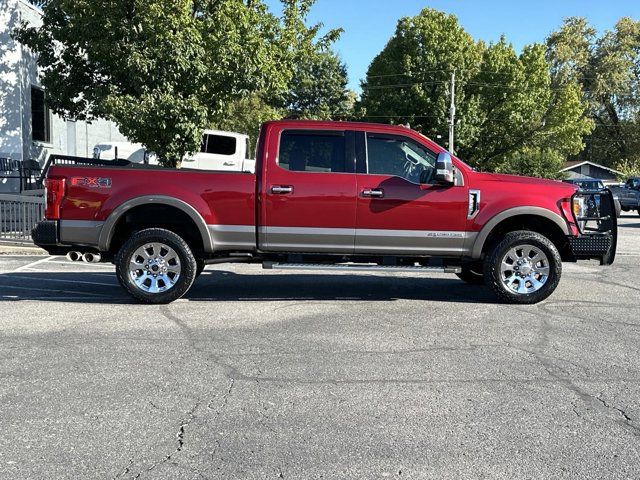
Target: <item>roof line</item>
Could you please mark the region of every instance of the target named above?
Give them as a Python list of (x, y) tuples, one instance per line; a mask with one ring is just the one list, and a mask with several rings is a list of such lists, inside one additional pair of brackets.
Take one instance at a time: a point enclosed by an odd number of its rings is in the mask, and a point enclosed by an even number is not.
[(561, 169), (560, 172), (562, 172), (587, 164), (593, 165), (600, 168), (619, 174), (623, 174), (623, 172), (617, 170), (594, 162), (588, 161), (583, 161), (583, 162)]
[(31, 3), (27, 0), (18, 0), (18, 2), (24, 6), (33, 10), (37, 13), (42, 16), (44, 12), (41, 8)]

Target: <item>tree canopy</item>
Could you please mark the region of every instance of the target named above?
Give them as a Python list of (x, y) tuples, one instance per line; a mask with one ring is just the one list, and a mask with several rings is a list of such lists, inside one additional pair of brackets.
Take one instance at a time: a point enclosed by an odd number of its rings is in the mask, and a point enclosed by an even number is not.
[(612, 167), (629, 168), (640, 167), (640, 22), (629, 18), (620, 19), (613, 30), (605, 31), (599, 38), (595, 29), (583, 18), (574, 17), (566, 19), (561, 28), (550, 35), (547, 41), (547, 57), (550, 62), (554, 85), (561, 86), (574, 81), (579, 83), (589, 108), (589, 116), (595, 121), (595, 130), (586, 139), (586, 148), (581, 154), (584, 158)]
[(537, 44), (527, 46), (519, 56), (504, 37), (493, 45), (477, 42), (460, 26), (455, 16), (426, 8), (417, 17), (401, 19), (392, 38), (371, 64), (364, 82), (361, 106), (365, 118), (400, 123), (406, 123), (432, 137), (447, 139), (451, 74), (456, 74), (456, 153), (476, 167), (489, 171), (511, 171), (540, 176), (554, 176), (567, 155), (579, 152), (583, 146), (583, 136), (592, 129), (591, 121), (584, 115), (588, 104), (582, 99), (579, 83), (570, 79), (560, 85), (553, 84), (544, 46)]
[(53, 111), (67, 117), (79, 119), (104, 118), (115, 121), (123, 133), (133, 141), (142, 143), (157, 153), (164, 165), (178, 165), (186, 153), (195, 151), (200, 145), (202, 130), (212, 124), (223, 121), (234, 102), (248, 97), (254, 92), (277, 96), (287, 92), (296, 72), (306, 67), (299, 62), (301, 58), (316, 58), (320, 53), (329, 59), (328, 48), (340, 33), (334, 30), (319, 38), (320, 25), (306, 27), (305, 18), (315, 0), (283, 0), (283, 13), (279, 18), (272, 14), (262, 0), (114, 0), (106, 3), (87, 0), (42, 0), (43, 24), (40, 29), (23, 25), (16, 36), (38, 54), (49, 105)]
[(254, 146), (257, 139), (260, 126), (264, 121), (286, 117), (305, 119), (320, 119), (327, 120), (343, 118), (351, 115), (355, 101), (355, 93), (347, 89), (348, 79), (346, 66), (333, 51), (331, 47), (342, 31), (334, 30), (317, 40), (321, 24), (306, 29), (304, 21), (312, 2), (308, 2), (298, 16), (292, 15), (292, 29), (295, 33), (294, 43), (298, 46), (291, 61), (292, 69), (291, 79), (284, 89), (254, 92), (250, 96), (238, 99), (228, 104), (227, 110), (222, 119), (213, 125), (217, 127), (234, 130), (249, 134)]

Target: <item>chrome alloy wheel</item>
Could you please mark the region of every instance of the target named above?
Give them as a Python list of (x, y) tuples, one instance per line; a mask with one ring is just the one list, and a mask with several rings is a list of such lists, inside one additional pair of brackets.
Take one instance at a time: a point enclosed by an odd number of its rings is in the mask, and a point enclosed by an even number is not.
[(137, 287), (143, 291), (151, 293), (161, 293), (170, 290), (177, 282), (181, 273), (181, 267), (180, 260), (176, 252), (170, 247), (162, 243), (154, 242), (142, 246), (135, 251), (131, 257), (129, 264), (129, 275)]
[(508, 290), (520, 294), (528, 294), (536, 292), (542, 288), (548, 280), (550, 272), (550, 266), (548, 258), (544, 252), (539, 248), (532, 245), (527, 244), (523, 245), (519, 245), (509, 250), (503, 257), (500, 268), (502, 281)]

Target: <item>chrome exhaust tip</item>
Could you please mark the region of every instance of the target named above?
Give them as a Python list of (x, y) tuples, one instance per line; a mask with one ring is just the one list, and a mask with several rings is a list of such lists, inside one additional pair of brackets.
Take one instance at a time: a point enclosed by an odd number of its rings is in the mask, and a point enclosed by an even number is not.
[(77, 261), (82, 260), (82, 255), (80, 252), (76, 251), (71, 251), (67, 253), (66, 257), (69, 261), (73, 262)]
[(82, 255), (82, 260), (87, 263), (99, 263), (101, 260), (101, 255), (98, 253), (94, 253), (88, 252)]

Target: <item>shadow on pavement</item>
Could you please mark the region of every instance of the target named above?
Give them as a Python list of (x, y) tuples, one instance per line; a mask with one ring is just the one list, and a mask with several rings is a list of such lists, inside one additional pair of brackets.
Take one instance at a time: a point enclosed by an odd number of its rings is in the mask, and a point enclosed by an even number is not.
[(627, 228), (629, 227), (636, 228), (640, 227), (640, 223), (619, 223), (618, 226), (618, 228)]
[[(323, 300), (340, 301), (379, 301), (412, 300), (472, 303), (496, 303), (496, 299), (487, 287), (468, 285), (455, 277), (447, 275), (440, 278), (400, 277), (367, 275), (287, 274), (239, 274), (232, 272), (216, 270), (204, 272), (184, 298), (191, 301), (210, 301), (215, 302)], [(93, 277), (87, 272), (50, 272), (24, 273), (0, 274), (0, 301), (39, 300), (86, 303), (135, 303), (116, 281), (115, 275), (111, 278), (103, 274)]]

